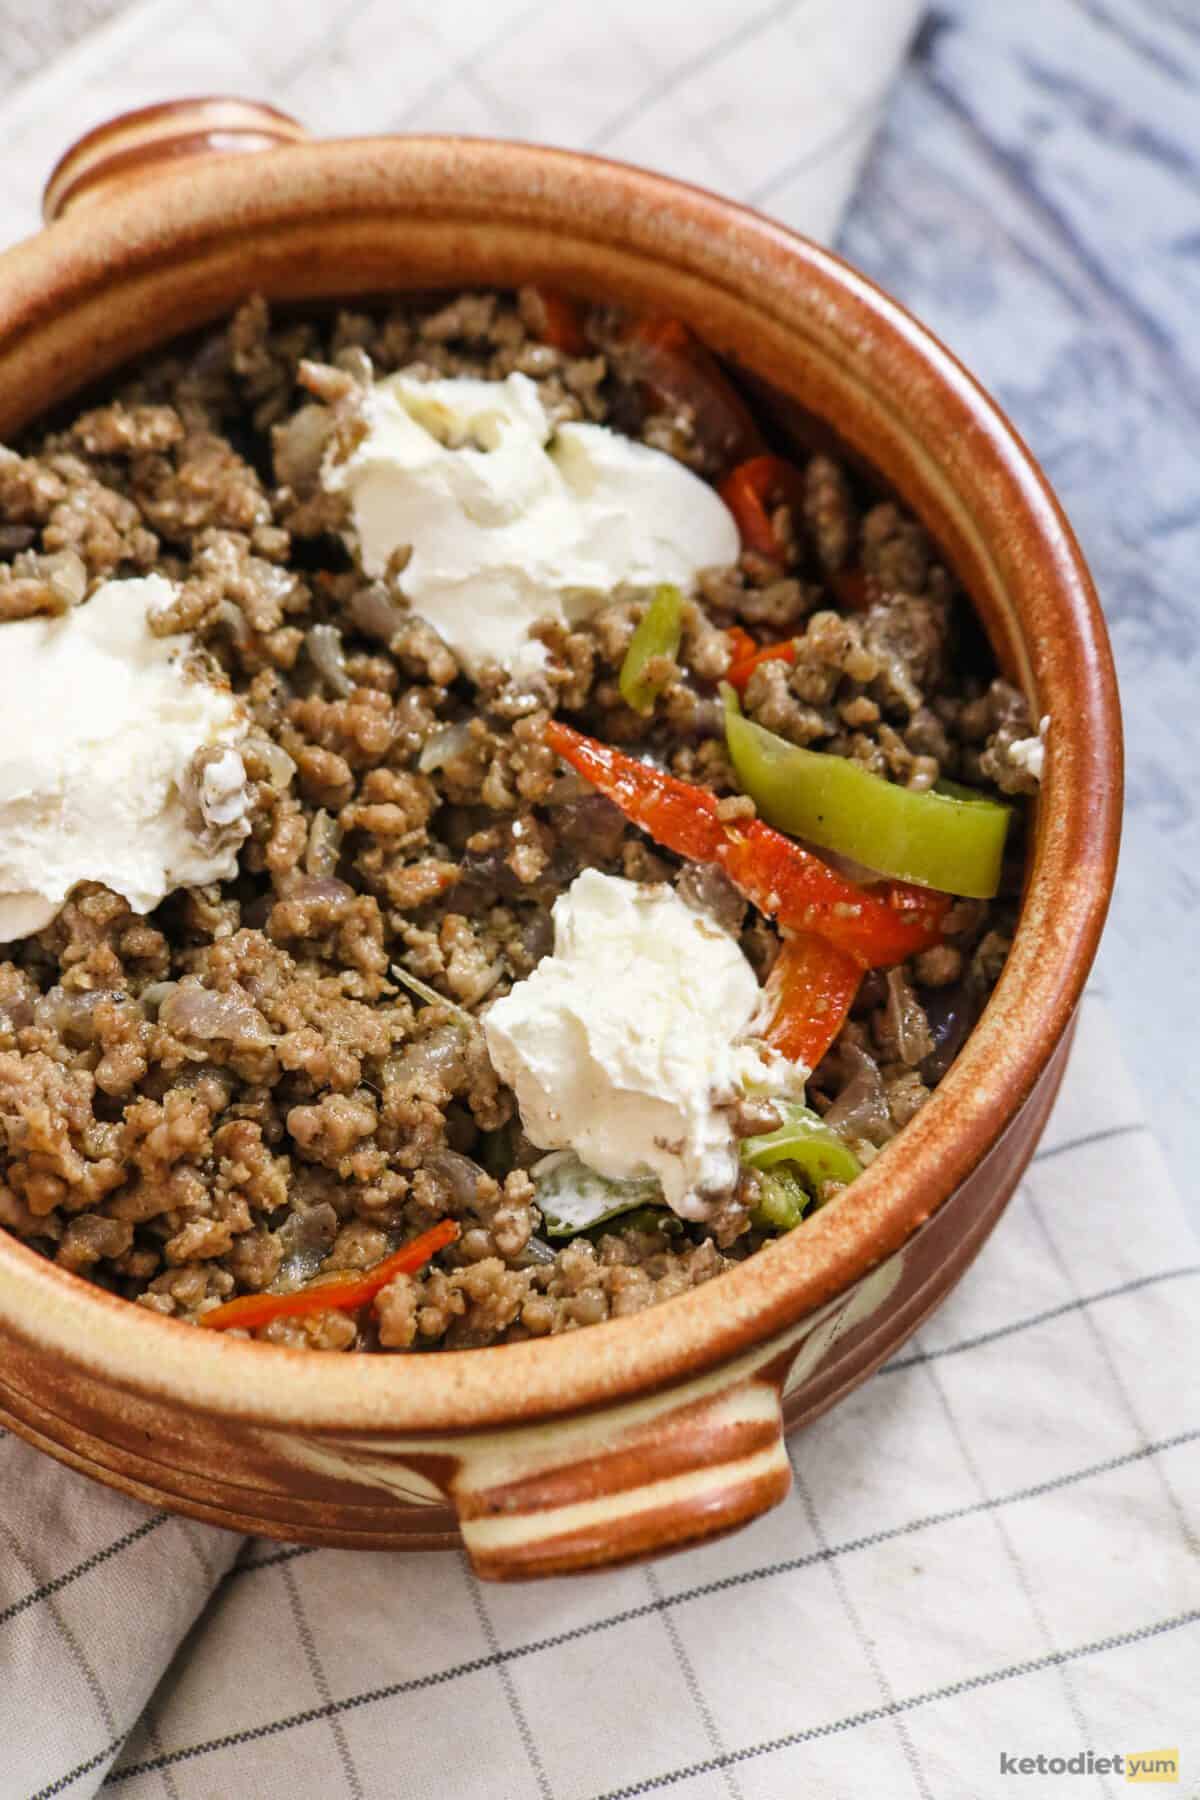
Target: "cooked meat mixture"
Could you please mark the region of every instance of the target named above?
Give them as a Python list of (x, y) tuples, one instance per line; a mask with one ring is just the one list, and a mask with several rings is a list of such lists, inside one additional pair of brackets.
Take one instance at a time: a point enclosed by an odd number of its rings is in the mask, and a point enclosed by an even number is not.
[[(572, 1232), (539, 1199), (547, 1148), (533, 1144), (490, 1055), (482, 1020), (553, 949), (552, 905), (584, 870), (670, 888), (737, 944), (765, 983), (786, 936), (730, 864), (687, 857), (639, 824), (545, 740), (551, 718), (716, 797), (710, 829), (749, 843), (759, 810), (729, 759), (721, 682), (740, 668), (742, 715), (774, 735), (921, 794), (945, 778), (1016, 799), (998, 897), (954, 900), (922, 949), (862, 974), (849, 1014), (807, 1083), (816, 1128), (861, 1167), (921, 1108), (961, 1046), (1000, 971), (1013, 929), (1033, 728), (1022, 696), (997, 676), (967, 605), (919, 524), (825, 453), (795, 453), (788, 482), (760, 481), (739, 560), (704, 572), (677, 609), (675, 638), (643, 658), (644, 705), (632, 708), (620, 677), (652, 592), (619, 586), (589, 617), (541, 622), (542, 668), (520, 681), (493, 665), (472, 674), (409, 600), (403, 547), (370, 579), (352, 553), (347, 496), (321, 474), (364, 439), (363, 398), (373, 381), (402, 367), (420, 378), (528, 376), (551, 423), (604, 423), (723, 483), (730, 450), (702, 403), (707, 360), (691, 396), (609, 311), (563, 320), (543, 295), (469, 294), (378, 311), (273, 320), (259, 298), (205, 340), (145, 361), (86, 411), (37, 429), (0, 460), (0, 622), (58, 617), (110, 580), (156, 574), (178, 585), (151, 630), (192, 634), (248, 710), (249, 825), (231, 879), (174, 891), (145, 917), (103, 884), (79, 882), (51, 924), (0, 949), (0, 1223), (62, 1267), (149, 1309), (193, 1323), (235, 1297), (338, 1291), (444, 1219), (459, 1230), (424, 1266), (393, 1274), (373, 1303), (285, 1310), (246, 1323), (262, 1340), (327, 1350), (413, 1351), (517, 1342), (633, 1313), (719, 1275), (793, 1221), (753, 1162), (691, 1217), (648, 1199)], [(780, 1105), (750, 1089), (725, 1100), (735, 1140), (751, 1141), (781, 1126)], [(826, 1202), (847, 1178), (838, 1160), (808, 1172), (804, 1200)]]

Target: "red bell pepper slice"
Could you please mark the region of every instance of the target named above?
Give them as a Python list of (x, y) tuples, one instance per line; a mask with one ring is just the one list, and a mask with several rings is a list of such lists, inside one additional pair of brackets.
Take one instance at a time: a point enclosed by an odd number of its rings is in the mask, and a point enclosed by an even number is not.
[(787, 1059), (814, 1070), (840, 1031), (857, 993), (864, 972), (856, 958), (816, 933), (800, 932), (785, 941), (764, 988), (770, 1017), (762, 1035), (767, 1043)]
[(718, 861), (728, 833), (716, 814), (717, 798), (708, 790), (692, 786), (552, 719), (546, 727), (545, 738), (550, 747), (662, 846), (694, 861)]
[(580, 310), (576, 303), (557, 289), (535, 286), (532, 291), (543, 316), (538, 335), (543, 342), (567, 355), (576, 356), (586, 355), (590, 347), (583, 325)]
[(760, 820), (729, 828), (729, 838), (717, 860), (737, 886), (761, 911), (789, 929), (816, 932), (854, 956), (864, 968), (895, 964), (941, 940), (941, 921), (950, 904), (949, 896), (891, 881), (866, 889), (844, 879), (822, 860)]
[(731, 667), (755, 655), (759, 647), (755, 639), (742, 626), (733, 626), (727, 630), (726, 635), (729, 643), (731, 659)]
[(804, 500), (804, 477), (796, 466), (775, 455), (761, 454), (737, 465), (718, 486), (718, 491), (737, 523), (744, 547), (777, 560), (785, 554), (785, 547), (778, 539), (770, 512), (784, 503), (799, 510)]
[(716, 796), (584, 735), (555, 719), (548, 722), (544, 738), (552, 749), (617, 805), (624, 814), (662, 846), (692, 860), (717, 862), (757, 909), (788, 929), (816, 932), (854, 957), (863, 968), (897, 963), (939, 941), (941, 921), (950, 903), (949, 896), (901, 883), (887, 881), (868, 891), (840, 876), (822, 860), (758, 819), (727, 824), (718, 818)]
[(415, 1238), (365, 1273), (353, 1272), (334, 1279), (314, 1282), (289, 1294), (262, 1293), (237, 1297), (200, 1316), (199, 1325), (215, 1329), (254, 1329), (278, 1319), (334, 1310), (354, 1310), (369, 1303), (396, 1275), (415, 1273), (439, 1251), (460, 1236), (459, 1224), (447, 1218)]
[(735, 628), (728, 633), (731, 640), (732, 659), (725, 678), (739, 694), (743, 692), (756, 668), (764, 662), (778, 659), (792, 664), (796, 658), (796, 647), (793, 638), (760, 647), (742, 628)]
[(762, 449), (762, 438), (752, 412), (724, 374), (714, 356), (679, 319), (645, 315), (635, 320), (625, 333), (622, 344), (630, 371), (639, 379), (651, 408), (662, 411), (690, 411), (699, 441), (726, 468)]

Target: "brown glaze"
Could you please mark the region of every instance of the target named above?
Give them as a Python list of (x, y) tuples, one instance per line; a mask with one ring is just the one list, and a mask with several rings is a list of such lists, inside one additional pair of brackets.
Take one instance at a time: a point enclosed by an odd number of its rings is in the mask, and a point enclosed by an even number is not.
[[(283, 147), (249, 158), (212, 153), (212, 119), (199, 162), (178, 153), (156, 161), (153, 189), (101, 170), (149, 129), (145, 114), (86, 141), (55, 171), (48, 207), (72, 209), (41, 236), (0, 257), (0, 436), (138, 352), (225, 312), (250, 290), (288, 301), (533, 280), (675, 314), (807, 415), (835, 424), (840, 439), (930, 525), (974, 597), (1001, 660), (1053, 722), (1024, 910), (1008, 965), (976, 1031), (933, 1098), (851, 1189), (799, 1230), (715, 1282), (641, 1315), (540, 1342), (414, 1358), (329, 1358), (196, 1332), (98, 1291), (0, 1234), (0, 1417), (54, 1455), (129, 1492), (234, 1528), (317, 1542), (380, 1547), (448, 1543), (457, 1518), (477, 1569), (499, 1579), (627, 1560), (724, 1532), (781, 1498), (788, 1480), (781, 1431), (823, 1410), (874, 1368), (939, 1302), (978, 1250), (1028, 1161), (1061, 1074), (1070, 1022), (1095, 951), (1115, 872), (1121, 785), (1120, 723), (1108, 644), (1081, 554), (1043, 477), (1001, 413), (941, 345), (894, 303), (834, 257), (745, 210), (659, 177), (573, 154), (478, 141), (418, 138)], [(198, 126), (157, 110), (156, 141), (183, 145)]]

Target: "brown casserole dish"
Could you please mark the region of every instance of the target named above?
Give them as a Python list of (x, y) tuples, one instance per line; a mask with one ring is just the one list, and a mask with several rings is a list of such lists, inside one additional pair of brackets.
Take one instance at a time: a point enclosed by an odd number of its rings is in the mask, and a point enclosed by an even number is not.
[[(96, 1208), (9, 1128), (7, 1218), (0, 1238), (0, 1418), (73, 1466), (134, 1494), (245, 1531), (362, 1547), (439, 1546), (458, 1531), (481, 1575), (563, 1572), (633, 1558), (728, 1530), (787, 1490), (783, 1435), (864, 1378), (946, 1294), (995, 1222), (1032, 1152), (1063, 1070), (1070, 1025), (1099, 938), (1116, 862), (1121, 782), (1120, 717), (1103, 622), (1070, 528), (1004, 417), (931, 336), (860, 276), (817, 248), (722, 200), (672, 182), (580, 156), (513, 145), (434, 138), (308, 143), (298, 126), (244, 102), (185, 102), (95, 132), (61, 162), (47, 189), (48, 229), (0, 260), (0, 433), (29, 457), (23, 481), (66, 482), (68, 511), (138, 455), (126, 514), (106, 499), (113, 568), (140, 576), (154, 567), (151, 523), (170, 544), (191, 480), (163, 481), (183, 419), (204, 415), (198, 375), (238, 358), (277, 482), (259, 523), (205, 545), (249, 544), (240, 578), (254, 582), (290, 535), (331, 545), (316, 598), (219, 647), (202, 564), (160, 564), (183, 585), (177, 629), (193, 628), (270, 725), (260, 765), (242, 744), (261, 808), (276, 809), (247, 827), (239, 885), (123, 939), (158, 1053), (185, 1063), (214, 987), (255, 993), (257, 1031), (291, 1032), (277, 1106), (253, 1060), (190, 1075), (183, 1110), (230, 1108), (198, 1168), (240, 1168), (288, 1132), (299, 1146), (302, 1217), (328, 1223), (319, 1280), (350, 1294), (382, 1256), (434, 1220), (443, 1270), (401, 1274), (361, 1314), (294, 1304), (314, 1268), (289, 1277), (284, 1201), (264, 1176), (259, 1210), (135, 1229), (137, 1204), (104, 1204), (100, 1151), (75, 1180), (98, 1182)], [(773, 813), (725, 718), (734, 771), (724, 759), (720, 691), (775, 752), (810, 742), (916, 793), (944, 774), (992, 786), (993, 801), (1035, 789), (1011, 749), (1030, 720), (1051, 721), (1037, 803), (1023, 801), (1024, 887), (1016, 927), (969, 902), (864, 963), (900, 965), (886, 979), (852, 966), (844, 1007), (826, 1033), (763, 1032), (815, 1071), (809, 1099), (839, 1132), (850, 1070), (882, 1064), (884, 1128), (805, 1191), (752, 1160), (773, 1104), (741, 1102), (742, 1162), (706, 1210), (693, 1190), (671, 1200), (671, 1166), (660, 1177), (675, 1213), (600, 1208), (565, 1250), (541, 1172), (585, 1141), (532, 1125), (518, 1073), (519, 1026), (504, 996), (548, 950), (547, 918), (529, 916), (543, 864), (559, 871), (549, 898), (657, 895), (655, 932), (672, 906), (722, 909), (750, 964), (768, 969), (796, 921), (773, 888), (746, 875)], [(388, 657), (341, 622), (386, 604), (387, 570), (340, 564), (322, 500), (279, 470), (300, 469), (317, 434), (349, 467), (368, 436), (362, 388), (374, 369), (417, 367), (419, 381), (480, 375), (515, 383), (513, 405), (582, 419), (578, 454), (607, 455), (610, 422), (719, 483), (743, 542), (704, 571), (696, 600), (664, 600), (669, 653), (646, 654), (628, 682), (644, 594), (558, 629), (538, 623), (536, 658), (565, 672), (531, 679), (529, 697), (467, 663), (491, 711), (472, 787), (466, 684), (421, 621), (384, 637)], [(144, 1070), (126, 1032), (97, 1057), (80, 1049), (81, 1011), (103, 982), (71, 972), (112, 895), (64, 911), (58, 935), (43, 930), (7, 967), (10, 1028), (26, 1054), (43, 1055), (47, 1020), (102, 1088), (96, 1143), (136, 1105), (149, 1137), (165, 1083), (128, 1097)], [(681, 435), (636, 396), (653, 390), (643, 365), (622, 376), (638, 319), (668, 318), (733, 370), (770, 440), (747, 439), (741, 458), (709, 467), (701, 430)], [(397, 1138), (377, 1117), (412, 1128), (448, 1066), (444, 1047), (482, 1019), (493, 1061), (521, 1098), (520, 1118), (466, 1057), (437, 1119), (440, 1149), (386, 1171)], [(902, 611), (908, 644), (969, 597), (1000, 678), (937, 674), (918, 651), (888, 672)], [(375, 720), (423, 692), (446, 706), (424, 722), (407, 755), (336, 755), (354, 704)], [(275, 945), (355, 919), (343, 1000)], [(920, 1002), (967, 970), (983, 1013), (952, 1063)], [(322, 1007), (360, 1008), (364, 1035), (349, 1076), (315, 1051)], [(10, 619), (38, 586), (75, 579), (48, 531), (9, 578)], [(438, 860), (396, 859), (386, 836), (422, 795), (439, 812)], [(210, 339), (165, 389), (148, 353), (242, 309), (229, 337)], [(662, 784), (681, 774), (707, 792), (704, 829), (662, 830)], [(447, 924), (438, 884), (485, 890), (486, 931), (463, 899)], [(486, 768), (508, 769), (528, 805), (513, 826)], [(272, 399), (270, 366), (284, 362), (316, 404)], [(404, 964), (430, 1011), (422, 1021), (385, 972)], [(271, 792), (280, 759), (298, 769), (298, 801)], [(106, 552), (77, 539), (91, 586), (103, 579)], [(274, 1343), (190, 1327), (186, 1320), (259, 1330)], [(651, 453), (636, 445), (635, 489), (658, 478)], [(304, 1346), (440, 1353), (315, 1356)], [(628, 797), (655, 757), (653, 807)], [(452, 1202), (466, 1170), (487, 1204)], [(565, 764), (529, 757), (543, 729)], [(559, 680), (549, 713), (536, 711), (539, 679)]]

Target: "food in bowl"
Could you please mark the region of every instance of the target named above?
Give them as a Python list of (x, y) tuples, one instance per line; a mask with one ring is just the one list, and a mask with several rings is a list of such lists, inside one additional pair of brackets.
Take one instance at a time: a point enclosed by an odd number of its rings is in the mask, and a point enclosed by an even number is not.
[(632, 1313), (720, 1274), (832, 1200), (917, 1110), (948, 1068), (1000, 972), (1014, 921), (1028, 796), (1036, 792), (1045, 733), (996, 670), (967, 604), (917, 522), (828, 452), (780, 455), (725, 371), (683, 327), (528, 290), (275, 321), (252, 299), (215, 335), (145, 362), (87, 409), (39, 428), (0, 464), (0, 682), (6, 685), (0, 776), (0, 1221), (60, 1265), (161, 1314), (319, 1349), (402, 1351), (513, 1342)]

